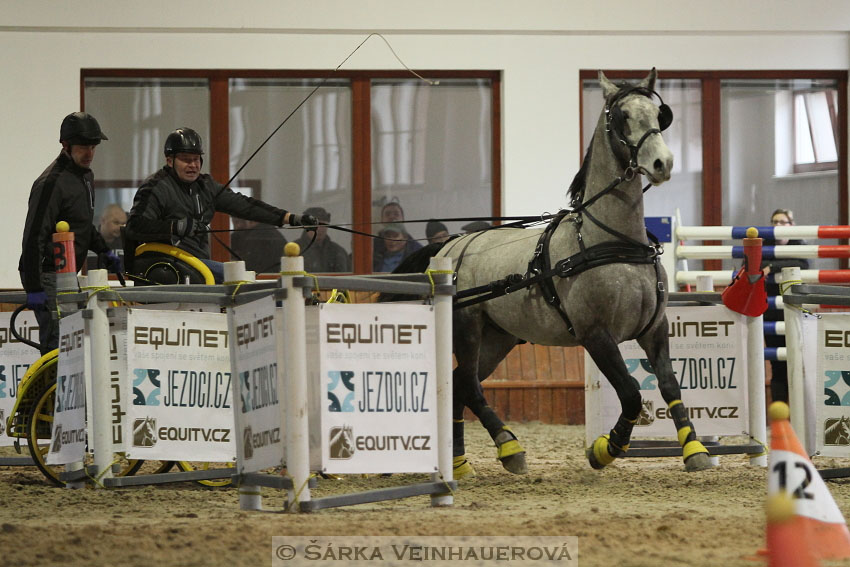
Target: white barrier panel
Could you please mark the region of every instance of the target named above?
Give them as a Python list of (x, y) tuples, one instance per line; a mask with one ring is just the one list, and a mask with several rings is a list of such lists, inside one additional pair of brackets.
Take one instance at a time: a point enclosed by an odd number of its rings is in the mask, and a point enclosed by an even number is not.
[[(670, 326), (670, 352), (673, 369), (681, 386), (682, 400), (689, 410), (691, 419), (698, 434), (703, 436), (726, 435), (738, 435), (749, 429), (747, 362), (746, 355), (746, 317), (733, 312), (721, 305), (692, 307), (668, 307), (667, 315)], [(644, 406), (634, 431), (634, 437), (675, 437), (675, 427), (657, 384), (657, 379), (643, 351), (634, 340), (618, 345), (630, 374), (638, 381)], [(602, 434), (606, 434), (620, 416), (621, 406), (615, 391), (590, 358), (585, 356), (586, 391), (588, 399), (586, 437), (591, 441)]]
[[(815, 413), (810, 415), (815, 415), (816, 449), (819, 454), (832, 457), (850, 457), (850, 348), (850, 313), (823, 313), (821, 319), (817, 320), (817, 335), (816, 356), (817, 377)], [(807, 341), (807, 334), (802, 334), (804, 349)]]
[(284, 452), (284, 426), (281, 422), (281, 406), (285, 393), (279, 386), (278, 378), (283, 369), (278, 368), (276, 347), (283, 315), (275, 307), (275, 301), (271, 296), (232, 309), (230, 327), (232, 361), (234, 374), (233, 391), (238, 473), (255, 472), (283, 465)]
[(226, 315), (218, 313), (179, 312), (127, 309), (127, 371), (125, 375), (125, 390), (132, 393), (132, 402), (126, 404), (127, 435), (125, 439), (127, 457), (137, 459), (225, 462), (234, 460), (236, 450), (233, 435), (232, 390)]
[(438, 469), (436, 366), (435, 353), (435, 316), (433, 307), (424, 305), (372, 304), (353, 305), (324, 304), (308, 310), (308, 320), (318, 325), (312, 333), (308, 332), (308, 373), (309, 383), (319, 385), (318, 392), (310, 393), (315, 403), (320, 399), (320, 415), (311, 415), (311, 452), (320, 451), (322, 471), (330, 473), (394, 473), (433, 472)]
[(84, 460), (86, 448), (86, 388), (85, 355), (89, 347), (85, 334), (85, 327), (82, 311), (61, 318), (60, 325), (59, 352), (51, 442), (46, 460), (47, 464), (54, 465), (75, 463)]
[[(0, 316), (0, 446), (13, 445), (15, 438), (7, 436), (6, 425), (6, 420), (10, 415), (16, 401), (17, 394), (21, 379), (29, 368), (39, 357), (39, 350), (18, 341), (9, 330), (12, 312), (2, 312)], [(38, 326), (32, 311), (24, 311), (19, 314), (16, 320), (17, 330), (21, 336), (34, 342), (38, 342)], [(27, 444), (24, 439), (20, 439), (23, 445)]]

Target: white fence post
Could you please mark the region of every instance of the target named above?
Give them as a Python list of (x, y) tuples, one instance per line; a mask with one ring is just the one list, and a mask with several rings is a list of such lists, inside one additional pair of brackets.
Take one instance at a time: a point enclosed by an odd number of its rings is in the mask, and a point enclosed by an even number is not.
[[(113, 477), (111, 466), (114, 458), (110, 418), (112, 410), (111, 406), (110, 365), (110, 335), (109, 322), (106, 311), (108, 307), (107, 302), (101, 300), (95, 294), (94, 301), (90, 301), (88, 307), (92, 315), (89, 324), (89, 333), (91, 360), (91, 374), (92, 410), (93, 424), (88, 425), (92, 433), (91, 446), (94, 456), (94, 463), (97, 477), (101, 480)], [(109, 286), (108, 273), (106, 269), (88, 271), (88, 287), (98, 288)], [(95, 487), (103, 486), (101, 482), (95, 482)]]
[[(437, 415), (438, 471), (432, 475), (432, 480), (447, 482), (453, 481), (452, 434), (452, 312), (453, 296), (445, 294), (435, 294), (434, 297), (437, 382), (437, 401), (438, 411)], [(432, 273), (434, 284), (450, 284), (452, 280), (451, 276), (452, 264), (451, 259), (447, 257), (431, 258), (429, 268), (431, 270), (448, 273)], [(449, 506), (453, 504), (453, 494), (449, 492), (431, 496), (431, 506)]]
[[(259, 486), (240, 484), (238, 489), (239, 499), (239, 505), (241, 510), (262, 510), (262, 496)], [(244, 261), (224, 262), (224, 280), (225, 284), (234, 284), (245, 281), (254, 281), (254, 272), (246, 272)], [(231, 362), (237, 360), (236, 351), (236, 344), (235, 335), (231, 329), (229, 342)], [(233, 372), (231, 377), (234, 381), (238, 379), (237, 373)], [(238, 411), (237, 409), (237, 401), (234, 397), (234, 412)]]
[[(287, 290), (287, 296), (283, 301), (283, 311), (284, 315), (283, 328), (284, 356), (279, 362), (279, 366), (283, 371), (278, 375), (285, 376), (286, 391), (286, 404), (281, 404), (282, 418), (281, 423), (285, 423), (286, 457), (285, 465), (293, 483), (293, 488), (289, 493), (288, 503), (290, 511), (298, 512), (298, 503), (310, 502), (309, 473), (309, 463), (308, 398), (305, 325), (305, 303), (302, 288), (293, 284), (294, 277), (303, 274), (303, 257), (286, 255), (281, 260), (281, 287)], [(285, 247), (287, 254), (293, 251), (293, 247)]]
[[(748, 380), (749, 421), (750, 436), (760, 443), (767, 445), (766, 413), (764, 341), (763, 316), (754, 317), (747, 317), (747, 346)], [(767, 467), (767, 454), (750, 457), (750, 464), (754, 466)]]
[[(794, 306), (784, 305), (786, 346), (787, 374), (791, 424), (797, 435), (802, 441), (808, 453), (812, 454), (807, 442), (808, 438), (805, 411), (805, 391), (803, 371), (802, 346), (800, 322), (798, 318), (790, 315), (789, 310)], [(783, 285), (779, 286), (781, 290), (785, 288), (784, 282), (799, 281), (801, 277), (801, 271), (799, 267), (782, 268), (781, 278)]]
[[(714, 285), (713, 278), (709, 275), (702, 275), (697, 277), (696, 290), (698, 292), (714, 292)], [(700, 436), (699, 439), (704, 442), (717, 443), (720, 437), (716, 436)], [(713, 466), (719, 466), (719, 456), (711, 456), (710, 461)]]

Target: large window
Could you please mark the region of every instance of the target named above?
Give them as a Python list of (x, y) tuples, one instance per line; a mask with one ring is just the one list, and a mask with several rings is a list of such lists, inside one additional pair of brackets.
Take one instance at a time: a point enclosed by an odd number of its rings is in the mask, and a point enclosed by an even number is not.
[(167, 134), (176, 127), (188, 126), (198, 131), (205, 140), (209, 140), (210, 97), (208, 81), (204, 79), (91, 77), (84, 80), (86, 109), (95, 116), (109, 140), (98, 146), (94, 167), (96, 179), (95, 219), (99, 217), (105, 207), (114, 203), (121, 205), (126, 212), (130, 210), (136, 190), (142, 181), (162, 167), (164, 163), (163, 146)]
[[(815, 225), (847, 224), (848, 217), (846, 101), (847, 97), (847, 71), (662, 71), (656, 88), (675, 113), (674, 123), (663, 135), (674, 154), (675, 164), (671, 181), (646, 193), (646, 212), (647, 216), (673, 216), (680, 210), (682, 223), (689, 225), (767, 225), (774, 208), (788, 208), (796, 211), (795, 223)], [(582, 104), (583, 143), (586, 148), (602, 104), (595, 71), (581, 71), (583, 81)], [(605, 72), (610, 79), (641, 79), (647, 72)], [(815, 260), (815, 268), (834, 268), (835, 260)], [(704, 261), (703, 269), (722, 269), (719, 260)]]
[[(96, 116), (111, 139), (99, 148), (96, 176), (98, 180), (98, 210), (115, 201), (128, 210), (139, 182), (163, 166), (162, 146), (168, 133), (181, 125), (193, 128), (203, 135), (206, 148), (204, 169), (222, 184), (239, 171), (231, 187), (298, 214), (311, 207), (321, 207), (331, 215), (331, 223), (377, 235), (382, 228), (381, 213), (384, 204), (395, 201), (404, 205), (403, 227), (412, 239), (425, 241), (427, 220), (451, 217), (498, 215), (501, 211), (499, 116), (500, 76), (498, 72), (427, 72), (433, 83), (411, 78), (408, 73), (372, 71), (335, 72), (329, 81), (326, 73), (284, 71), (194, 70), (127, 70), (83, 70), (84, 108)], [(351, 270), (356, 273), (372, 272), (373, 241), (369, 237), (331, 230), (328, 235), (348, 253)], [(228, 261), (230, 218), (218, 214), (212, 228), (220, 230), (212, 244), (213, 259)], [(300, 238), (301, 229), (283, 229), (285, 240)], [(291, 114), (281, 128), (253, 158), (258, 146)], [(461, 232), (460, 223), (447, 223), (450, 232)]]

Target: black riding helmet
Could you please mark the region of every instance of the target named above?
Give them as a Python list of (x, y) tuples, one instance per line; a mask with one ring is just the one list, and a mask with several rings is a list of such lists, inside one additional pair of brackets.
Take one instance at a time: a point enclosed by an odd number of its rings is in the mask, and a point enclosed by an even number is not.
[(204, 155), (202, 140), (199, 134), (192, 129), (185, 127), (177, 129), (170, 133), (166, 139), (164, 146), (164, 153), (166, 157), (174, 156), (178, 153), (184, 153)]
[(60, 127), (60, 142), (65, 141), (73, 145), (97, 145), (103, 140), (108, 140), (107, 136), (103, 133), (96, 119), (91, 115), (85, 112), (75, 112), (68, 115), (64, 118)]

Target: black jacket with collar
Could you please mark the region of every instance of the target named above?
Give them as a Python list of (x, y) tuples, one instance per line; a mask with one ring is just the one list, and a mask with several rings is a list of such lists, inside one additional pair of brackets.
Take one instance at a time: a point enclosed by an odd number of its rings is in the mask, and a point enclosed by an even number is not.
[(172, 167), (166, 166), (145, 180), (135, 195), (134, 203), (129, 215), (126, 230), (128, 237), (139, 242), (161, 242), (174, 245), (201, 259), (210, 259), (209, 235), (202, 233), (180, 238), (173, 235), (174, 222), (186, 218), (197, 220), (209, 226), (216, 211), (223, 212), (245, 219), (280, 226), (287, 211), (277, 208), (262, 201), (245, 196), (224, 187), (207, 174), (202, 174), (192, 183), (181, 182)]
[(98, 254), (110, 250), (93, 223), (94, 207), (93, 173), (90, 169), (78, 166), (64, 150), (59, 155), (36, 180), (32, 186), (22, 241), (22, 252), (19, 263), (22, 285), (27, 292), (42, 291), (41, 273), (55, 271), (52, 242), (52, 237), (57, 221), (67, 221), (75, 237), (75, 259), (78, 270), (83, 267), (88, 249)]

